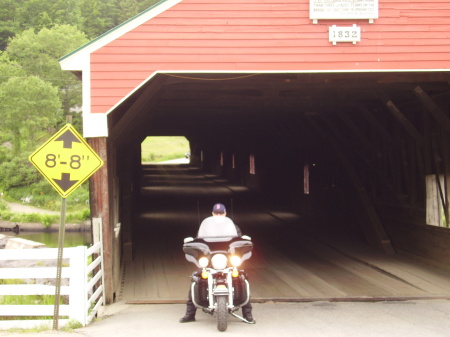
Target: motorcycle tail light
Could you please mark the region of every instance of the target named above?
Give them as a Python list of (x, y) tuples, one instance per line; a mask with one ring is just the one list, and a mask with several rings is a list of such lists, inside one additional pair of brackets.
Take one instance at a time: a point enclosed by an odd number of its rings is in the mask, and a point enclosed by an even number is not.
[(222, 270), (226, 268), (227, 266), (227, 257), (223, 254), (217, 254), (213, 256), (211, 260), (213, 268), (215, 269)]

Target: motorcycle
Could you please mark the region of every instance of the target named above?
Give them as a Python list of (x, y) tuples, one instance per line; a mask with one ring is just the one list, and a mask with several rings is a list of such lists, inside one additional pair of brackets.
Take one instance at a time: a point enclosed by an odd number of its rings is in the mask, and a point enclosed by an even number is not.
[(200, 239), (186, 238), (184, 241), (183, 250), (188, 261), (193, 263), (197, 266), (199, 271), (193, 273), (191, 277), (191, 294), (194, 305), (206, 313), (216, 316), (217, 327), (219, 331), (225, 331), (228, 325), (227, 318), (227, 313), (247, 323), (252, 324), (235, 312), (250, 301), (250, 286), (244, 270), (239, 269), (244, 261), (250, 258), (252, 253), (253, 245), (249, 236), (245, 236), (234, 238), (206, 238)]

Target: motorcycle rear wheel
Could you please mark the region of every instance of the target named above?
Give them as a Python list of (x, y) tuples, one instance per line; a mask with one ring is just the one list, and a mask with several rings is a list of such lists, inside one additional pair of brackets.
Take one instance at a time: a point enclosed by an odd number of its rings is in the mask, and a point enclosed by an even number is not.
[(227, 327), (227, 316), (228, 312), (227, 307), (227, 297), (225, 296), (217, 296), (216, 302), (217, 304), (216, 316), (217, 322), (217, 327), (219, 331), (226, 331)]

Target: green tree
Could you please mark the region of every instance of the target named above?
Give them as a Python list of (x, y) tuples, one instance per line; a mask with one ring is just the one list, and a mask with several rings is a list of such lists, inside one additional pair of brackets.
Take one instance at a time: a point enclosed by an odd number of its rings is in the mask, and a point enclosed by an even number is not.
[[(12, 77), (26, 77), (26, 73), (17, 62), (14, 62), (9, 59), (3, 52), (0, 52), (0, 84), (5, 82), (7, 81)], [(0, 104), (1, 106), (1, 101)]]
[(68, 24), (79, 27), (81, 21), (80, 4), (80, 0), (54, 0), (50, 1), (36, 0), (20, 0), (16, 6), (16, 20), (19, 24), (21, 32), (30, 28), (35, 31), (39, 31), (43, 28), (50, 28), (57, 24)]
[(119, 4), (119, 0), (99, 0), (101, 5), (100, 8), (100, 12), (101, 16), (105, 19), (108, 26), (107, 25), (107, 30), (114, 28), (116, 26), (121, 23), (118, 18), (120, 13)]
[(161, 1), (159, 0), (138, 0), (139, 6), (139, 11), (141, 12), (148, 9), (149, 8), (159, 2)]
[(42, 180), (43, 179), (35, 168), (36, 167), (32, 166), (28, 159), (28, 154), (23, 153), (19, 155), (3, 154), (3, 159), (0, 163), (0, 189), (3, 191), (7, 191), (13, 188), (24, 187), (28, 187)]
[(14, 155), (20, 155), (23, 149), (29, 149), (35, 146), (38, 141), (39, 137), (48, 133), (50, 128), (54, 128), (60, 114), (61, 102), (58, 96), (58, 90), (57, 88), (35, 76), (25, 78), (12, 77), (6, 82), (0, 85), (0, 99), (1, 103), (0, 112), (0, 117), (2, 121), (0, 125), (0, 130), (4, 135), (8, 135), (11, 140)]
[(144, 1), (140, 0), (81, 0), (81, 10), (82, 24), (81, 29), (86, 33), (89, 38), (95, 38), (103, 34), (109, 30), (129, 19), (135, 16), (141, 12), (159, 1), (160, 0), (148, 0)]
[(33, 0), (23, 0), (16, 8), (16, 19), (19, 23), (21, 31), (29, 29), (38, 30), (42, 29), (44, 27), (50, 27), (53, 23), (50, 15), (51, 9), (49, 8), (53, 5), (51, 1)]
[(5, 50), (9, 39), (15, 35), (19, 30), (19, 23), (16, 17), (16, 9), (18, 5), (16, 0), (0, 0), (0, 50)]
[(81, 9), (80, 0), (54, 0), (49, 3), (53, 3), (52, 10), (51, 14), (53, 23), (56, 25), (70, 25), (76, 27), (81, 27)]
[(13, 38), (8, 45), (6, 52), (10, 59), (18, 63), (30, 74), (35, 75), (52, 82), (59, 87), (64, 87), (66, 81), (73, 81), (74, 77), (67, 72), (61, 70), (58, 60), (62, 57), (88, 42), (86, 35), (73, 26), (67, 25), (56, 25), (51, 28), (43, 28), (37, 33), (32, 29), (27, 30)]
[(124, 22), (129, 19), (135, 16), (140, 13), (139, 4), (137, 0), (120, 0), (119, 2), (119, 6), (120, 12), (118, 18), (119, 23)]
[(105, 7), (103, 2), (99, 0), (81, 0), (81, 17), (82, 15), (81, 29), (86, 33), (88, 37), (92, 39), (104, 33), (110, 29), (114, 27), (115, 18), (114, 17), (115, 12), (111, 13), (107, 13), (107, 8)]
[(37, 76), (59, 88), (64, 113), (69, 114), (73, 108), (81, 106), (81, 84), (72, 73), (66, 71), (62, 71), (58, 59), (88, 42), (88, 40), (85, 35), (75, 27), (68, 25), (57, 25), (49, 29), (44, 28), (37, 33), (30, 29), (20, 34), (11, 40), (7, 48), (6, 52), (10, 59), (16, 62), (29, 74)]

